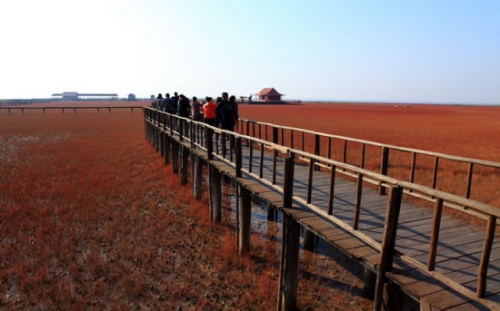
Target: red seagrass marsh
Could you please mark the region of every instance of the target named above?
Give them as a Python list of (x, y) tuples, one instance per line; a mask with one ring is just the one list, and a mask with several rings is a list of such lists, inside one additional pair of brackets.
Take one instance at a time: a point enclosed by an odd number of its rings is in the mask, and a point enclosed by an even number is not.
[[(235, 232), (231, 222), (230, 202), (233, 189), (227, 186), (224, 190), (228, 196), (221, 225), (213, 225), (208, 218), (207, 192), (201, 200), (192, 199), (192, 188), (179, 184), (179, 178), (145, 139), (142, 113), (139, 109), (105, 110), (98, 112), (94, 110), (68, 110), (63, 114), (60, 110), (15, 112), (10, 115), (3, 109), (0, 116), (0, 309), (27, 310), (271, 310), (276, 308), (279, 268), (279, 234), (255, 232), (252, 237), (250, 255), (237, 257)], [(239, 109), (241, 118), (299, 127), (332, 134), (492, 161), (499, 161), (500, 145), (495, 142), (500, 133), (500, 107), (348, 104), (260, 105), (242, 105)], [(301, 250), (298, 305), (301, 310), (372, 310), (372, 302), (362, 296), (362, 283), (359, 268), (344, 258)], [(498, 173), (481, 187), (491, 205), (499, 206)], [(107, 105), (107, 103), (80, 103), (81, 106)], [(130, 106), (128, 101), (112, 105)]]

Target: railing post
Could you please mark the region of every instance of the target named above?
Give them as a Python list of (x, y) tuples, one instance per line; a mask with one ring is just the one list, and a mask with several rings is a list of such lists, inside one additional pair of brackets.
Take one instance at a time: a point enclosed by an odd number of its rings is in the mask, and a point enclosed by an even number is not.
[(439, 166), (439, 157), (437, 156), (435, 156), (434, 167), (433, 171), (432, 188), (435, 189), (436, 189), (437, 181), (437, 177)]
[(467, 176), (467, 182), (465, 192), (465, 198), (469, 199), (470, 197), (471, 188), (473, 172), (473, 167), (474, 165), (471, 161), (469, 164)]
[(310, 160), (309, 165), (308, 179), (307, 188), (307, 201), (306, 199), (307, 204), (310, 204), (311, 202), (312, 192), (313, 174), (316, 160), (310, 157), (309, 162)]
[[(250, 124), (247, 120), (246, 125), (246, 135), (249, 136), (250, 136)], [(247, 146), (249, 146), (250, 142), (250, 140), (247, 140)]]
[(279, 285), (278, 302), (277, 310), (282, 311), (292, 311), (296, 310), (298, 282), (298, 275), (300, 226), (292, 216), (288, 214), (284, 214), (283, 219), (282, 252), (281, 256)]
[(333, 209), (335, 182), (336, 167), (337, 166), (333, 165), (329, 168), (331, 169), (330, 174), (329, 196), (328, 199), (328, 215), (332, 215)]
[(416, 163), (417, 158), (415, 157), (417, 156), (415, 152), (412, 152), (412, 156), (410, 172), (410, 177), (409, 182), (412, 183), (414, 182), (415, 175)]
[[(314, 154), (318, 156), (320, 156), (321, 149), (320, 148), (320, 136), (319, 134), (315, 134), (314, 141)], [(315, 166), (314, 169), (315, 171), (319, 171), (320, 169), (320, 167), (319, 166)]]
[[(389, 148), (385, 147), (382, 147), (381, 164), (380, 170), (380, 174), (383, 175), (387, 176), (388, 171), (389, 153)], [(379, 187), (379, 194), (381, 195), (385, 195), (386, 191), (384, 187), (381, 184)]]
[(389, 188), (389, 200), (385, 218), (384, 228), (384, 232), (382, 240), (381, 251), (379, 262), (378, 273), (375, 290), (374, 311), (380, 311), (383, 303), (383, 294), (386, 272), (391, 270), (392, 268), (396, 236), (403, 189), (399, 186), (394, 185)]
[(143, 111), (144, 127), (144, 131), (146, 140), (149, 140), (148, 130), (147, 113), (147, 109), (144, 109)]
[(488, 265), (490, 261), (491, 250), (495, 238), (496, 220), (496, 216), (490, 215), (488, 220), (487, 227), (480, 264), (479, 266), (478, 275), (477, 296), (481, 298), (485, 296), (486, 285)]
[(343, 154), (342, 158), (343, 163), (346, 163), (347, 165), (347, 140), (344, 140), (343, 143), (343, 151), (342, 149)]
[(305, 151), (305, 135), (303, 131), (301, 133), (301, 149), (299, 150), (304, 151)]
[(242, 139), (240, 136), (236, 137), (233, 136), (234, 139), (235, 137), (235, 160), (236, 176), (237, 178), (241, 178), (242, 176)]
[[(278, 128), (274, 126), (272, 128), (272, 141), (274, 144), (278, 144)], [(266, 132), (267, 134), (267, 131)]]
[(227, 153), (227, 148), (226, 144), (227, 142), (227, 136), (226, 132), (222, 132), (221, 135), (221, 142), (222, 156), (225, 157), (226, 157)]
[(184, 120), (179, 118), (178, 120), (179, 124), (179, 130), (178, 128), (179, 134), (179, 140), (182, 141), (183, 141), (184, 131), (184, 124), (185, 126), (184, 122), (185, 122)]
[(273, 152), (273, 162), (272, 179), (272, 184), (275, 185), (276, 183), (277, 164), (278, 151), (276, 150), (275, 150)]
[(294, 162), (295, 156), (293, 152), (289, 150), (289, 155), (284, 161), (284, 170), (283, 193), (283, 208), (291, 208), (292, 206), (293, 189), (294, 169)]
[(214, 156), (213, 155), (213, 138), (214, 132), (212, 128), (210, 127), (206, 127), (205, 129), (206, 137), (206, 141), (207, 157), (209, 160), (213, 160)]
[(359, 221), (361, 208), (361, 204), (363, 187), (363, 181), (364, 175), (360, 173), (359, 175), (358, 173), (357, 186), (357, 190), (355, 208), (353, 220), (353, 224), (352, 226), (354, 230), (358, 230)]
[(434, 209), (433, 222), (429, 246), (429, 252), (427, 265), (427, 269), (430, 271), (434, 270), (435, 268), (436, 255), (439, 238), (441, 220), (443, 205), (443, 199), (437, 197)]
[(320, 136), (319, 134), (315, 134), (314, 139), (314, 154), (319, 156), (320, 154)]
[(362, 143), (361, 148), (361, 155), (360, 164), (360, 168), (364, 169), (365, 163), (365, 152), (366, 146), (365, 148), (365, 143)]

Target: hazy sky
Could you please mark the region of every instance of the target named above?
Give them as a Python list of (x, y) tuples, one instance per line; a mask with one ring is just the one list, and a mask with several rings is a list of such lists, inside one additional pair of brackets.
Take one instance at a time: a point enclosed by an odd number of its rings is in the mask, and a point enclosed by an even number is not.
[(178, 91), (189, 96), (217, 96), (222, 90), (238, 96), (256, 93), (265, 87), (274, 87), (289, 99), (426, 102), (439, 103), (500, 104), (500, 0), (300, 0), (8, 0), (0, 0), (0, 98), (50, 97), (52, 93), (67, 91), (117, 93), (125, 98), (130, 92), (144, 98), (152, 94)]

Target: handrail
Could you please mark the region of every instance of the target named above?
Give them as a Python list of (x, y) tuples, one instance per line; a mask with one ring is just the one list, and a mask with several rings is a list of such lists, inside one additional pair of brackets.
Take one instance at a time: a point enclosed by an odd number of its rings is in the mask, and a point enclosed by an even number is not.
[[(283, 180), (282, 184), (276, 181), (276, 160), (278, 156), (294, 159), (296, 155), (306, 160), (310, 166), (309, 173), (308, 190), (312, 187), (314, 182), (313, 175), (316, 167), (322, 164), (323, 169), (329, 171), (332, 177), (330, 181), (329, 192), (329, 198), (333, 198), (335, 173), (357, 176), (358, 186), (357, 207), (363, 190), (360, 186), (366, 178), (370, 178), (384, 188), (397, 188), (410, 194), (419, 194), (435, 204), (432, 226), (427, 262), (424, 264), (412, 257), (399, 251), (397, 245), (390, 245), (391, 239), (395, 241), (397, 223), (397, 216), (389, 222), (386, 218), (385, 229), (389, 232), (393, 232), (394, 236), (386, 238), (379, 242), (357, 227), (360, 215), (356, 214), (354, 223), (348, 224), (336, 217), (330, 205), (326, 211), (313, 203), (309, 196), (303, 197), (292, 194), (293, 200), (302, 204), (317, 214), (347, 231), (380, 252), (384, 252), (383, 258), (396, 256), (406, 263), (446, 284), (462, 294), (495, 310), (500, 310), (498, 305), (484, 298), (487, 278), (487, 271), (494, 238), (497, 220), (500, 216), (500, 209), (493, 206), (423, 185), (401, 180), (336, 160), (330, 159), (320, 155), (284, 146), (280, 144), (263, 139), (244, 134), (218, 129), (202, 122), (198, 122), (146, 108), (145, 112), (145, 120), (164, 132), (179, 136), (179, 140), (191, 141), (193, 147), (209, 152), (208, 159), (216, 157), (230, 164), (236, 171), (236, 176), (241, 176), (242, 172), (259, 179), (266, 184), (285, 196), (285, 186), (293, 188), (293, 172), (290, 181)], [(486, 216), (487, 222), (485, 226), (485, 237), (478, 270), (476, 293), (445, 275), (434, 270), (438, 252), (439, 230), (441, 223), (442, 208), (445, 203), (463, 206), (476, 212), (473, 216), (479, 218), (478, 214)], [(209, 136), (197, 141), (193, 133), (204, 131), (209, 135), (218, 135), (239, 141), (236, 148), (241, 148), (241, 141), (246, 140), (252, 154), (253, 146), (257, 146), (260, 150), (260, 169), (258, 173), (254, 172), (252, 165), (253, 158), (249, 156), (247, 168), (243, 169), (239, 159), (227, 158), (226, 151), (211, 148), (213, 140)], [(263, 153), (266, 148), (273, 153), (273, 175), (272, 180), (263, 179), (262, 171), (263, 161)], [(185, 134), (183, 128), (188, 125), (191, 130)], [(387, 208), (401, 208), (397, 205), (391, 204)], [(379, 263), (386, 268), (378, 271), (385, 274), (385, 269), (391, 269)], [(384, 246), (384, 241), (389, 241), (389, 246)], [(388, 145), (378, 144), (383, 147), (391, 147)], [(398, 216), (400, 212), (390, 212)]]
[[(368, 166), (373, 170), (378, 169), (382, 175), (390, 175), (399, 179), (403, 179), (412, 183), (418, 180), (428, 180), (428, 186), (434, 189), (438, 189), (450, 192), (462, 192), (465, 198), (473, 198), (487, 204), (500, 205), (500, 200), (493, 195), (485, 196), (478, 188), (472, 194), (472, 186), (482, 182), (478, 177), (485, 173), (484, 168), (495, 170), (485, 172), (490, 175), (500, 173), (500, 163), (496, 162), (423, 150), (419, 149), (403, 147), (360, 139), (308, 130), (289, 126), (278, 125), (271, 123), (245, 119), (240, 118), (237, 130), (248, 135), (267, 138), (270, 134), (272, 141), (282, 145), (323, 156), (327, 158), (333, 158), (332, 147), (337, 141), (337, 156), (341, 157), (343, 162), (352, 164), (362, 168)], [(445, 169), (450, 163), (460, 165), (456, 173), (457, 178), (450, 184), (439, 182), (439, 172)], [(353, 159), (356, 154), (347, 154), (351, 149), (359, 153), (359, 158)], [(299, 149), (295, 145), (298, 139), (300, 143)], [(403, 153), (408, 154), (408, 158), (403, 157)], [(379, 148), (378, 153), (372, 148)], [(367, 158), (371, 164), (367, 165)], [(379, 190), (383, 194), (384, 188)]]
[[(466, 206), (471, 209), (481, 212), (485, 214), (500, 217), (500, 209), (490, 205), (449, 193), (426, 186), (404, 181), (385, 175), (335, 160), (327, 158), (307, 152), (291, 148), (265, 140), (242, 134), (213, 127), (203, 122), (195, 121), (188, 118), (184, 118), (174, 115), (169, 115), (179, 120), (205, 128), (211, 128), (215, 134), (224, 134), (241, 138), (245, 140), (251, 141), (255, 144), (262, 145), (270, 149), (278, 152), (282, 154), (292, 152), (305, 158), (313, 159), (318, 163), (326, 164), (331, 167), (336, 167), (339, 172), (348, 171), (364, 175), (388, 184), (399, 185), (413, 192), (417, 191), (425, 194), (429, 197), (440, 198), (457, 204)], [(179, 131), (174, 130), (173, 133), (179, 135)], [(200, 144), (196, 144), (200, 147), (204, 147)], [(381, 146), (391, 146), (381, 144)], [(500, 167), (500, 163), (496, 163)]]
[(437, 152), (433, 152), (420, 149), (399, 146), (360, 139), (344, 136), (331, 134), (288, 126), (274, 124), (272, 123), (246, 119), (240, 117), (239, 121), (244, 122), (260, 124), (280, 129), (292, 130), (307, 133), (313, 135), (320, 135), (324, 137), (336, 138), (337, 139), (344, 140), (381, 147), (386, 147), (395, 150), (423, 154), (431, 156), (437, 156), (441, 158), (458, 161), (465, 162), (469, 162), (495, 168), (500, 168), (500, 163), (496, 162), (472, 158), (452, 155)]

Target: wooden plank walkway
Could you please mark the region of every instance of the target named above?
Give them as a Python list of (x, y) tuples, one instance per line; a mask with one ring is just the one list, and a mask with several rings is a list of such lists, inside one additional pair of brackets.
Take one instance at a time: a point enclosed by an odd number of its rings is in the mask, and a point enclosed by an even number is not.
[[(209, 159), (206, 150), (194, 146), (191, 142), (173, 135), (171, 138), (225, 174), (236, 180), (241, 185), (293, 218), (304, 227), (375, 272), (379, 269), (380, 250), (345, 228), (352, 225), (355, 221), (356, 203), (359, 199), (359, 219), (357, 232), (369, 237), (378, 243), (383, 243), (384, 225), (389, 202), (387, 195), (381, 195), (373, 185), (363, 184), (362, 196), (359, 198), (358, 183), (351, 178), (336, 177), (334, 188), (333, 207), (332, 214), (327, 216), (329, 203), (331, 173), (326, 169), (313, 172), (312, 180), (314, 185), (309, 194), (308, 187), (311, 177), (311, 166), (300, 161), (294, 161), (293, 204), (292, 208), (283, 208), (284, 168), (284, 158), (243, 145), (241, 159), (242, 177), (236, 176), (235, 161), (228, 155), (222, 156), (219, 151), (215, 151), (216, 155), (213, 159)], [(434, 268), (426, 272), (416, 269), (416, 265), (425, 266), (429, 264), (429, 247), (433, 229), (434, 209), (420, 206), (403, 197), (400, 210), (395, 243), (396, 255), (393, 262), (392, 270), (387, 273), (387, 278), (403, 291), (421, 303), (421, 310), (481, 310), (500, 309), (500, 245), (498, 241), (499, 233), (495, 232), (488, 270), (485, 297), (472, 299), (452, 289), (441, 276), (445, 276), (473, 292), (477, 290), (478, 272), (485, 241), (485, 224), (472, 224), (454, 216), (446, 214), (442, 214)], [(213, 148), (220, 149), (220, 143), (216, 142)]]
[[(460, 219), (449, 215), (443, 215), (441, 224), (439, 248), (435, 270), (448, 276), (475, 292), (478, 267), (484, 240), (484, 229)], [(393, 271), (389, 274), (389, 278), (415, 299), (431, 304), (434, 310), (463, 310), (488, 310), (490, 309), (450, 289), (433, 278), (396, 259)], [(358, 260), (374, 270), (378, 264), (379, 252), (328, 220), (311, 211), (308, 206), (295, 200), (293, 209), (284, 209), (283, 212), (291, 215), (302, 225), (349, 256)], [(396, 249), (401, 256), (407, 255), (415, 258), (425, 265), (428, 257), (433, 214), (432, 210), (403, 200), (397, 232)], [(381, 243), (388, 196), (379, 195), (377, 189), (368, 189), (363, 191), (359, 229)], [(353, 221), (357, 187), (356, 182), (338, 177), (334, 188), (333, 215), (342, 221), (349, 224)], [(262, 183), (261, 179), (245, 173), (239, 182), (257, 195), (277, 208), (282, 209), (282, 195), (275, 188)], [(496, 244), (492, 253), (488, 276), (487, 299), (500, 303), (500, 243)], [(315, 172), (312, 203), (326, 212), (327, 208), (329, 181), (329, 174), (325, 172)], [(295, 165), (294, 184), (294, 196), (306, 197), (309, 166)], [(263, 162), (268, 163), (263, 170), (263, 180), (271, 181), (273, 159), (271, 154), (265, 153)], [(234, 178), (234, 166), (225, 161), (215, 160), (212, 164), (216, 166), (224, 173)], [(283, 159), (277, 158), (276, 186), (283, 187)], [(248, 169), (250, 161), (249, 147), (243, 147), (243, 168)], [(252, 159), (253, 167), (259, 167), (259, 155), (254, 153)], [(202, 151), (201, 156), (206, 156)]]

